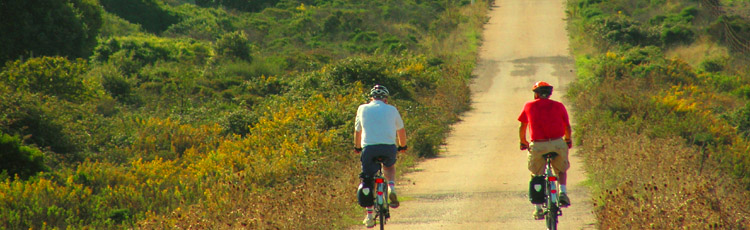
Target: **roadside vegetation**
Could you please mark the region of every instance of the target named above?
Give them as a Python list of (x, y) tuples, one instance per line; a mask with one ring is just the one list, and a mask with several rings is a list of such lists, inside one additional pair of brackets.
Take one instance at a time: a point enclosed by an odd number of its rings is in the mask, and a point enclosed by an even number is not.
[(578, 153), (584, 159), (595, 204), (598, 229), (746, 229), (750, 224), (750, 202), (746, 197), (750, 195), (750, 70), (750, 5), (746, 1), (712, 0), (691, 1), (601, 0), (573, 0), (568, 3), (569, 26), (572, 50), (576, 59), (578, 78), (567, 96), (573, 103), (577, 125), (575, 129)]
[(0, 228), (15, 229), (161, 229), (184, 228), (226, 229), (334, 229), (350, 225), (358, 214), (355, 195), (359, 162), (352, 150), (353, 115), (372, 84), (385, 84), (394, 95), (390, 101), (399, 108), (407, 123), (409, 152), (400, 162), (414, 162), (417, 158), (434, 156), (457, 115), (469, 108), (469, 83), (489, 2), (459, 0), (401, 1), (228, 0), (216, 1), (154, 0), (57, 0), (45, 5), (34, 5), (27, 1), (0, 2), (0, 14), (7, 18), (0, 23), (0, 96)]

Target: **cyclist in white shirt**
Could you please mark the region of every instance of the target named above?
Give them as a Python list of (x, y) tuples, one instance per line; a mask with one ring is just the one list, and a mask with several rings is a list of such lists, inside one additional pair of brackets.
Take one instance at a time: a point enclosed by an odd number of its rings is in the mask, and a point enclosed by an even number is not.
[[(384, 156), (388, 159), (384, 164), (384, 176), (388, 179), (390, 207), (397, 208), (399, 205), (395, 190), (395, 177), (396, 171), (395, 167), (397, 152), (402, 152), (407, 149), (406, 142), (406, 134), (403, 121), (398, 111), (394, 106), (387, 104), (387, 100), (389, 95), (387, 88), (381, 85), (375, 85), (370, 92), (370, 103), (359, 105), (355, 122), (354, 145), (355, 152), (362, 154), (361, 155), (362, 172), (359, 177), (366, 181), (366, 178), (371, 178), (380, 168), (380, 164), (373, 161), (373, 157)], [(373, 206), (366, 207), (367, 215), (363, 223), (368, 227), (374, 227), (375, 223), (373, 213)]]

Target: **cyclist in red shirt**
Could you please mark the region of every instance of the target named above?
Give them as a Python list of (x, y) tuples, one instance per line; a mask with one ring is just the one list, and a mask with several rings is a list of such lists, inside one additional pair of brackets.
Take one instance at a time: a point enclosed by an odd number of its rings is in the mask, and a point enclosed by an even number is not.
[[(567, 177), (566, 173), (570, 166), (568, 158), (568, 149), (572, 147), (571, 136), (571, 128), (567, 111), (565, 107), (562, 103), (549, 99), (553, 89), (551, 85), (543, 81), (539, 81), (531, 88), (535, 95), (535, 100), (526, 103), (518, 119), (521, 123), (519, 130), (520, 142), (520, 146), (521, 150), (529, 149), (528, 158), (528, 168), (532, 174), (532, 184), (539, 177), (543, 175), (546, 162), (542, 155), (549, 152), (557, 152), (558, 156), (552, 160), (551, 164), (557, 175), (561, 190), (560, 199), (561, 206), (565, 207), (571, 204), (567, 195), (566, 186)], [(533, 215), (537, 219), (543, 219), (543, 213), (541, 205), (535, 203), (536, 209)], [(531, 143), (528, 142), (526, 133), (527, 129), (530, 131)]]

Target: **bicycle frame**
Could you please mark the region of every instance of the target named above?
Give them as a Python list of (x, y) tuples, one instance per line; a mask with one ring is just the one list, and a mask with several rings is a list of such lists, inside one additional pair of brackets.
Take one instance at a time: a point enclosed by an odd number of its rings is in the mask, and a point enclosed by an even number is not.
[(545, 193), (547, 197), (546, 201), (544, 205), (545, 213), (544, 211), (546, 224), (548, 229), (553, 230), (557, 230), (558, 216), (562, 216), (562, 212), (559, 205), (557, 179), (557, 177), (552, 168), (551, 163), (552, 159), (557, 156), (557, 153), (552, 152), (542, 155), (546, 160), (546, 164), (545, 175), (547, 186), (545, 190)]

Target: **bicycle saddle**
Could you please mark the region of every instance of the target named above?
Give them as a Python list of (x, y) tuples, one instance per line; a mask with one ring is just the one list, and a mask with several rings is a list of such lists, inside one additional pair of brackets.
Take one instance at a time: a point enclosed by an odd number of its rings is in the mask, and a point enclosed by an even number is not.
[(556, 157), (557, 155), (558, 157), (558, 153), (556, 152), (549, 152), (547, 153), (542, 155), (543, 158), (549, 158), (551, 159)]
[(387, 161), (388, 161), (389, 158), (385, 156), (377, 156), (373, 158), (373, 161), (377, 163), (383, 163)]

